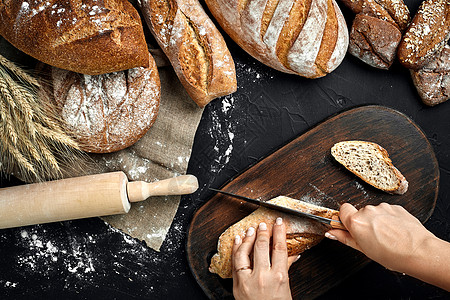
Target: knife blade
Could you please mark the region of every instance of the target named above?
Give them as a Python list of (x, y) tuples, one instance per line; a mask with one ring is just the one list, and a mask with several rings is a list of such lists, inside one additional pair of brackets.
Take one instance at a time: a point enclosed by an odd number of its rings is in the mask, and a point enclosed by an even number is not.
[(306, 217), (331, 226), (333, 228), (346, 230), (345, 226), (341, 222), (338, 217), (327, 218), (307, 213), (289, 208), (271, 203), (250, 198), (245, 196), (239, 195), (210, 187), (209, 189), (218, 193), (241, 199), (247, 202), (271, 209), (299, 217)]

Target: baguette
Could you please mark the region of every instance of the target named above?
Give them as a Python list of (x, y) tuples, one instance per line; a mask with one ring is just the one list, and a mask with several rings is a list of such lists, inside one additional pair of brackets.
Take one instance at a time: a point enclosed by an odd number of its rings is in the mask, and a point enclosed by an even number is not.
[[(323, 238), (326, 231), (331, 228), (326, 225), (307, 218), (301, 218), (279, 212), (261, 207), (243, 219), (228, 228), (219, 238), (217, 249), (218, 252), (212, 257), (209, 270), (213, 273), (217, 274), (222, 278), (232, 278), (232, 265), (231, 260), (233, 243), (236, 235), (240, 235), (244, 239), (247, 229), (251, 227), (256, 228), (260, 222), (264, 222), (268, 225), (268, 229), (272, 230), (272, 225), (275, 221), (277, 217), (282, 217), (286, 227), (288, 255), (291, 256), (297, 255), (309, 249), (320, 242)], [(270, 200), (268, 202), (305, 212), (324, 217), (329, 218), (333, 216), (338, 216), (338, 211), (333, 210), (287, 197), (283, 196), (278, 197)]]
[(427, 64), (439, 54), (447, 43), (450, 37), (450, 2), (447, 0), (427, 0), (422, 3), (412, 21), (410, 26), (404, 35), (398, 50), (398, 57), (402, 65), (410, 69), (418, 70)]
[(353, 173), (369, 184), (388, 193), (399, 194), (404, 194), (407, 190), (408, 186), (408, 182), (398, 169), (394, 167), (390, 158), (386, 150), (377, 144), (363, 141), (345, 141), (335, 144), (331, 149), (331, 153), (334, 158), (346, 168)]
[(144, 36), (143, 29), (138, 13), (127, 0), (109, 0), (97, 1), (93, 0), (79, 1), (70, 0), (66, 1), (30, 1), (6, 0), (0, 2), (0, 34), (13, 45), (17, 48), (38, 60), (59, 68), (90, 75), (94, 75), (119, 71), (139, 67), (148, 67), (148, 51)]
[(273, 68), (286, 73), (295, 74), (309, 78), (315, 78), (324, 76), (337, 68), (345, 56), (348, 44), (348, 30), (343, 16), (338, 6), (334, 0), (253, 0), (246, 1), (242, 0), (206, 0), (208, 7), (220, 25), (237, 44), (255, 58), (265, 64)]
[(203, 107), (215, 98), (233, 93), (237, 88), (235, 68), (234, 62), (223, 38), (220, 33), (209, 18), (197, 0), (170, 0), (166, 1), (156, 0), (140, 0), (138, 4), (150, 30), (155, 37), (158, 43), (169, 59), (177, 75), (190, 97), (197, 103), (199, 107)]

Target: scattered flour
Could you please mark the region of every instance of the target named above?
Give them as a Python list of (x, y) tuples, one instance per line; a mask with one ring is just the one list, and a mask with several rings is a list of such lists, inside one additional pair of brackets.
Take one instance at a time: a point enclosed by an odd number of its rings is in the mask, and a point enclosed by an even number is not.
[(360, 182), (355, 181), (354, 184), (357, 189), (360, 190), (363, 195), (363, 197), (367, 199), (369, 196), (367, 191), (365, 190), (364, 186), (359, 183)]

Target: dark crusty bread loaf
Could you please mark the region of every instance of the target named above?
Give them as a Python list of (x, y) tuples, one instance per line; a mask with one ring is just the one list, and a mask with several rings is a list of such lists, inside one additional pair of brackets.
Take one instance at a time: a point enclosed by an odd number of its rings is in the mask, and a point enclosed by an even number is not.
[(121, 150), (133, 144), (141, 138), (154, 123), (158, 113), (160, 97), (160, 84), (159, 77), (155, 63), (152, 57), (148, 54), (149, 64), (148, 68), (139, 67), (123, 71), (98, 75), (86, 75), (65, 70), (54, 67), (50, 67), (52, 87), (44, 90), (46, 98), (50, 101), (54, 101), (61, 117), (75, 138), (82, 150), (94, 153), (106, 153)]
[(419, 69), (427, 64), (437, 56), (446, 44), (450, 36), (450, 1), (446, 0), (427, 0), (422, 3), (412, 21), (410, 26), (404, 35), (398, 50), (398, 57), (403, 66), (412, 69)]
[(348, 30), (340, 9), (334, 0), (233, 0), (205, 0), (208, 6), (214, 16), (225, 31), (246, 51), (255, 58), (267, 65), (280, 71), (299, 75), (310, 78), (315, 78), (324, 76), (334, 70), (342, 61), (346, 53), (348, 42)]
[(421, 98), (423, 103), (429, 106), (433, 106), (447, 101), (450, 97), (450, 46), (446, 45), (438, 56), (422, 68), (418, 70), (410, 70), (413, 81)]
[(60, 1), (54, 0), (40, 1), (5, 0), (0, 2), (0, 34), (17, 48), (35, 58), (50, 65), (80, 73), (92, 75), (114, 72), (142, 66), (148, 67), (148, 51), (143, 32), (142, 24), (138, 13), (127, 0), (112, 0)]
[(410, 14), (408, 8), (402, 0), (340, 0), (356, 14), (360, 14), (360, 13), (371, 16), (390, 23), (398, 28), (402, 32), (408, 27), (410, 20)]
[(344, 141), (335, 144), (331, 149), (331, 153), (335, 159), (347, 169), (359, 177), (366, 182), (375, 187), (389, 193), (400, 194), (404, 194), (408, 188), (408, 183), (405, 178), (398, 169), (394, 167), (390, 158), (386, 150), (379, 145), (375, 143), (363, 141)]
[(371, 16), (363, 14), (359, 14), (355, 16), (350, 35), (349, 52), (371, 66), (382, 69), (388, 69), (392, 64), (396, 56), (397, 47), (401, 39), (401, 32), (392, 24)]
[[(251, 227), (256, 228), (260, 222), (264, 222), (268, 225), (268, 229), (272, 231), (272, 225), (274, 224), (277, 217), (282, 217), (286, 227), (288, 255), (291, 256), (297, 255), (314, 246), (322, 240), (325, 232), (329, 229), (326, 225), (310, 219), (296, 217), (265, 208), (260, 208), (255, 211), (240, 221), (229, 227), (219, 238), (217, 250), (219, 251), (212, 257), (209, 270), (223, 278), (228, 278), (232, 277), (232, 265), (231, 260), (232, 252), (232, 248), (236, 235), (240, 235), (244, 239), (247, 229)], [(338, 211), (333, 210), (298, 200), (283, 196), (267, 201), (271, 203), (312, 214), (328, 218), (338, 215)]]
[(371, 66), (383, 69), (388, 69), (392, 64), (396, 56), (398, 46), (401, 40), (402, 31), (406, 29), (409, 24), (410, 18), (409, 10), (402, 0), (340, 0), (348, 7), (357, 14), (353, 23), (350, 35), (349, 52)]
[(142, 0), (138, 3), (148, 25), (159, 44), (169, 59), (178, 77), (188, 93), (198, 106), (203, 107), (212, 100), (218, 97), (230, 94), (236, 91), (237, 86), (234, 62), (222, 36), (205, 12), (197, 0), (170, 0), (166, 1), (154, 0)]

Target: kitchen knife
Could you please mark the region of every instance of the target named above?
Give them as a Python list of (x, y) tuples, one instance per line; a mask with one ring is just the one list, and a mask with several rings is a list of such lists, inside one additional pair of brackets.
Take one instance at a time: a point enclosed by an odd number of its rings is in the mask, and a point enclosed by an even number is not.
[(332, 228), (346, 230), (345, 226), (341, 222), (338, 217), (334, 216), (331, 219), (303, 212), (278, 205), (268, 202), (262, 201), (244, 196), (220, 190), (219, 189), (209, 188), (210, 190), (227, 195), (233, 197), (241, 199), (247, 202), (271, 209), (285, 213), (299, 217), (304, 217), (312, 219), (331, 226)]

